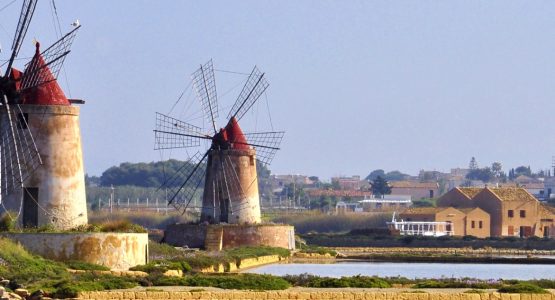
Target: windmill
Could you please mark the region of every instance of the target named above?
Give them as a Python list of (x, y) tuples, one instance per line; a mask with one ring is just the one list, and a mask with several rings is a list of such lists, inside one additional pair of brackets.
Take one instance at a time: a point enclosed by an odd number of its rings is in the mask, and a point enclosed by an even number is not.
[[(31, 212), (32, 208), (38, 210), (39, 203), (37, 186), (41, 185), (41, 179), (32, 178), (39, 168), (44, 164), (42, 153), (51, 152), (51, 149), (40, 149), (33, 131), (37, 132), (40, 125), (35, 126), (39, 119), (48, 123), (51, 115), (61, 113), (59, 107), (56, 112), (52, 112), (51, 106), (70, 106), (70, 102), (63, 93), (56, 80), (66, 57), (70, 52), (70, 48), (80, 26), (76, 27), (45, 50), (40, 52), (40, 42), (35, 42), (35, 53), (31, 60), (26, 64), (23, 73), (13, 67), (23, 43), (37, 4), (38, 0), (24, 0), (22, 6), (11, 48), (11, 53), (7, 61), (3, 77), (0, 73), (0, 203), (3, 210), (12, 209), (30, 216), (29, 225), (38, 226), (39, 213), (35, 211)], [(47, 133), (45, 137), (40, 137), (41, 143), (50, 147), (54, 142)], [(54, 222), (65, 218), (54, 212), (46, 212)], [(47, 165), (42, 172), (47, 173), (50, 166), (57, 163), (48, 158)], [(50, 186), (47, 190), (52, 191), (55, 179), (50, 179)], [(13, 203), (13, 197), (19, 198), (18, 206)], [(37, 190), (26, 190), (27, 187), (32, 187)], [(28, 203), (24, 203), (24, 199), (29, 199)], [(69, 210), (66, 206), (63, 210)], [(30, 118), (36, 119), (31, 122)]]
[(238, 124), (269, 86), (264, 74), (255, 66), (249, 75), (241, 91), (226, 118), (225, 127), (218, 129), (217, 124), (219, 110), (213, 64), (211, 60), (192, 74), (192, 83), (204, 115), (211, 128), (209, 133), (205, 132), (201, 128), (161, 113), (156, 113), (155, 149), (167, 149), (199, 147), (204, 139), (210, 142), (209, 148), (192, 156), (178, 171), (167, 179), (162, 186), (170, 192), (168, 202), (183, 213), (191, 208), (191, 202), (198, 194), (200, 185), (204, 182), (200, 222), (212, 223), (260, 223), (260, 208), (256, 167), (256, 161), (264, 165), (269, 165), (275, 156), (284, 135), (283, 131), (244, 133)]

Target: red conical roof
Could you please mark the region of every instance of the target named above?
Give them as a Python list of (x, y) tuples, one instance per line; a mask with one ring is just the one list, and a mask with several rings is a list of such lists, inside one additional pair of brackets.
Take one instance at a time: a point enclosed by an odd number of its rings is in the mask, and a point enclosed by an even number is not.
[(30, 72), (38, 72), (37, 74), (32, 76), (38, 76), (44, 84), (38, 85), (40, 86), (30, 88), (22, 92), (22, 104), (39, 105), (70, 105), (70, 103), (51, 72), (40, 53), (40, 45), (37, 41), (36, 46), (36, 52), (31, 61), (28, 65), (23, 74)]
[(225, 128), (225, 130), (227, 134), (228, 141), (232, 143), (232, 149), (245, 150), (251, 149), (250, 148), (248, 144), (247, 146), (247, 141), (235, 117), (232, 117), (229, 122)]

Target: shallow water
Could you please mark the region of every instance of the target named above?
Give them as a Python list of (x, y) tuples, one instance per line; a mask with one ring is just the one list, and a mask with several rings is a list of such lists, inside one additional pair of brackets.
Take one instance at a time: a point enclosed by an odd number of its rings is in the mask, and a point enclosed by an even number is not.
[(304, 263), (288, 263), (268, 265), (246, 270), (245, 273), (271, 274), (280, 276), (289, 274), (294, 275), (305, 273), (321, 276), (335, 277), (361, 275), (387, 277), (400, 276), (411, 278), (432, 278), (449, 277), (460, 278), (467, 277), (481, 279), (519, 279), (523, 280), (536, 279), (555, 279), (555, 265), (535, 264), (494, 264), (472, 263), (416, 263), (394, 262), (337, 262), (332, 264)]

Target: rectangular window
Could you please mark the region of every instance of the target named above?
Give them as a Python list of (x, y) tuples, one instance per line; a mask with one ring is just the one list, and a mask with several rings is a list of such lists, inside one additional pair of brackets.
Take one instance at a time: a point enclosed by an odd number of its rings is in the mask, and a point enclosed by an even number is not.
[(471, 221), (471, 228), (475, 228), (475, 221)]
[(483, 228), (483, 222), (481, 221), (479, 221), (479, 227), (480, 229)]
[(508, 216), (509, 218), (513, 218), (514, 216), (514, 211), (512, 210), (508, 210)]
[(525, 218), (526, 216), (526, 211), (524, 210), (520, 210), (520, 216), (521, 218)]

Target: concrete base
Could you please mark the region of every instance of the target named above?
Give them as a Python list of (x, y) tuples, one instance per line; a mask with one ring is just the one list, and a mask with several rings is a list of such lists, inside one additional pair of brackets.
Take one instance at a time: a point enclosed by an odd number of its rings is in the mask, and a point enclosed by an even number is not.
[(8, 238), (20, 243), (24, 248), (33, 253), (52, 260), (61, 261), (77, 260), (106, 266), (113, 270), (127, 270), (131, 267), (148, 263), (148, 233), (5, 233), (0, 236)]
[(209, 251), (216, 251), (244, 246), (264, 246), (279, 247), (289, 249), (295, 249), (294, 227), (289, 225), (261, 224), (248, 225), (230, 224), (219, 224), (215, 225), (209, 224), (194, 225), (190, 224), (174, 224), (168, 226), (165, 232), (163, 241), (174, 246), (205, 249)]

